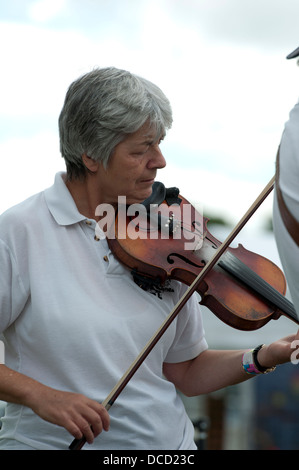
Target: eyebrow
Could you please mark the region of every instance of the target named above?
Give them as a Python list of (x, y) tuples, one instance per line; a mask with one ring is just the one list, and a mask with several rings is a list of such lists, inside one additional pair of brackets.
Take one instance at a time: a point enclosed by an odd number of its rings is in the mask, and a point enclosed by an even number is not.
[(153, 136), (152, 135), (146, 136), (145, 134), (144, 139), (146, 139), (141, 142), (137, 144), (139, 145), (151, 145), (152, 143), (157, 142), (164, 139), (166, 134), (164, 133), (162, 133), (160, 137), (159, 135), (157, 138), (157, 135)]
[(139, 145), (151, 145), (154, 141), (154, 139), (148, 139), (143, 141), (139, 143), (137, 144)]

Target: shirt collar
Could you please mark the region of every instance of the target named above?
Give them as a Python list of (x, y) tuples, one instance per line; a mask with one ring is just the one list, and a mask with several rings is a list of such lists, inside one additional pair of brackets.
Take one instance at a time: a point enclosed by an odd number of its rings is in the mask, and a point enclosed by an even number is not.
[(64, 181), (66, 174), (65, 172), (58, 172), (55, 177), (54, 185), (44, 191), (45, 199), (49, 210), (58, 224), (61, 225), (71, 225), (86, 219), (78, 210), (74, 200), (71, 195)]

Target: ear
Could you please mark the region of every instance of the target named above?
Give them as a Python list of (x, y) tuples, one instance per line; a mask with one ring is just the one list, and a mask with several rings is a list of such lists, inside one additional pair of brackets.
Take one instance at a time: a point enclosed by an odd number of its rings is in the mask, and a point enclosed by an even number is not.
[(90, 172), (95, 173), (96, 173), (99, 167), (99, 163), (94, 160), (90, 157), (85, 154), (83, 154), (82, 159), (84, 165)]

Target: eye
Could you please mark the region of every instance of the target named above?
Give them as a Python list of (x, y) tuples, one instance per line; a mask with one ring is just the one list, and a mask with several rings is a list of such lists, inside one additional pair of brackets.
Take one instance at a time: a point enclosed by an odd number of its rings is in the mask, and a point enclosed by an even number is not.
[(145, 154), (149, 150), (150, 144), (145, 144), (147, 145), (144, 145), (137, 150), (133, 152), (133, 155), (141, 156)]

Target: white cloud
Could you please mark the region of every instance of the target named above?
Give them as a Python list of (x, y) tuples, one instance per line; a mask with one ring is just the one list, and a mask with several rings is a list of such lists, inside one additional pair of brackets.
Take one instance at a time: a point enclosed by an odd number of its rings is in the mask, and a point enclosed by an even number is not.
[(66, 5), (66, 0), (38, 0), (28, 6), (28, 12), (29, 18), (35, 21), (42, 23), (46, 22), (54, 18), (62, 11), (63, 11)]
[[(114, 65), (142, 75), (158, 84), (170, 98), (174, 112), (174, 125), (165, 144), (169, 175), (173, 174), (171, 170), (172, 160), (180, 169), (180, 181), (194, 191), (194, 199), (203, 186), (201, 174), (213, 185), (215, 194), (223, 188), (220, 181), (227, 181), (225, 188), (236, 187), (240, 192), (251, 187), (255, 198), (255, 185), (266, 184), (272, 175), (274, 158), (285, 120), (298, 95), (298, 70), (294, 62), (287, 62), (277, 42), (272, 47), (270, 37), (277, 33), (277, 27), (280, 23), (277, 5), (279, 5), (284, 19), (293, 11), (293, 17), (298, 12), (293, 1), (286, 7), (285, 0), (278, 0), (275, 10), (264, 11), (260, 2), (252, 0), (250, 16), (234, 0), (203, 2), (192, 0), (177, 3), (172, 0), (128, 1), (125, 8), (123, 1), (108, 2), (100, 1), (44, 1), (27, 2), (33, 23), (1, 23), (0, 38), (2, 45), (2, 73), (0, 79), (1, 118), (12, 123), (32, 122), (31, 140), (16, 138), (12, 141), (2, 132), (1, 155), (9, 154), (12, 159), (26, 150), (26, 167), (21, 166), (25, 173), (34, 174), (40, 155), (34, 156), (38, 144), (46, 141), (57, 121), (67, 88), (73, 79), (96, 66)], [(219, 23), (245, 21), (246, 16), (246, 35), (235, 28), (229, 36), (229, 28), (216, 28)], [(210, 205), (228, 205), (231, 198), (227, 189), (225, 194), (221, 194), (221, 200), (209, 196)], [(45, 150), (42, 159), (55, 174), (52, 157), (53, 153)], [(267, 33), (264, 40), (259, 32), (260, 46), (256, 40), (256, 18)], [(34, 119), (43, 124), (42, 135), (37, 137), (34, 127)], [(297, 35), (290, 20), (289, 41)], [(4, 162), (3, 174), (10, 174), (12, 167)], [(26, 184), (26, 180), (21, 178), (18, 185)], [(233, 20), (229, 17), (233, 10), (236, 15)], [(289, 50), (297, 46), (295, 39)], [(271, 23), (274, 14), (275, 23)]]
[(55, 172), (65, 169), (63, 160), (60, 156), (59, 150), (58, 135), (48, 132), (43, 132), (28, 138), (21, 138), (10, 139), (4, 142), (0, 142), (0, 150), (2, 169), (0, 173), (0, 213), (30, 196), (46, 188), (53, 184)]

